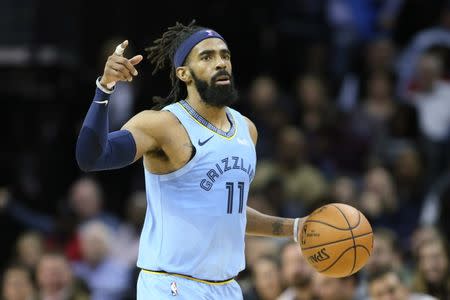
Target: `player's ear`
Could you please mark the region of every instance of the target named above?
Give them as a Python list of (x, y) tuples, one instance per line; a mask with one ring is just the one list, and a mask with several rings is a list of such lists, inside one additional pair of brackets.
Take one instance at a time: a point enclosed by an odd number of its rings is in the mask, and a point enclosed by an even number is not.
[(177, 78), (186, 83), (187, 83), (191, 80), (191, 76), (189, 70), (186, 66), (181, 66), (176, 69), (176, 74)]

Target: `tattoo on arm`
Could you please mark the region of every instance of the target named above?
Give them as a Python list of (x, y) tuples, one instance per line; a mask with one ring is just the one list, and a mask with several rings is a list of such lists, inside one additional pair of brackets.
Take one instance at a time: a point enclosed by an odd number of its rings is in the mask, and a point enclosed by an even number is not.
[(278, 217), (269, 215), (263, 214), (257, 211), (250, 207), (247, 207), (247, 221), (246, 234), (257, 236), (278, 237), (291, 237), (294, 223), (294, 219)]
[(283, 231), (283, 223), (280, 221), (274, 221), (272, 224), (272, 233), (275, 235), (280, 235)]

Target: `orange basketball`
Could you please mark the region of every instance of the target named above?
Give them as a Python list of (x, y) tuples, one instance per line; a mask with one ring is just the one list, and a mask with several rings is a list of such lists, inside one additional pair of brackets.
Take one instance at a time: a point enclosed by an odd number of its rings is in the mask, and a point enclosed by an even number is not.
[(332, 203), (319, 208), (309, 215), (299, 233), (299, 241), (303, 254), (311, 266), (321, 273), (331, 277), (345, 277), (357, 272), (363, 267), (372, 253), (373, 241), (373, 235), (371, 226), (367, 219), (360, 211), (349, 205), (338, 203)]

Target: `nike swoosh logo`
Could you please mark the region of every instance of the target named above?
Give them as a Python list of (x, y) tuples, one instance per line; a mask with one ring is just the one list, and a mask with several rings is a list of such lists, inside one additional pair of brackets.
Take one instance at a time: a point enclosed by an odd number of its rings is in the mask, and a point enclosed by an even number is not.
[(212, 136), (210, 137), (202, 142), (202, 140), (201, 142), (199, 138), (198, 143), (199, 146), (203, 146), (205, 144), (211, 139), (214, 137)]
[(94, 101), (94, 102), (99, 104), (103, 104), (107, 105), (108, 104), (108, 100), (103, 100), (105, 101)]

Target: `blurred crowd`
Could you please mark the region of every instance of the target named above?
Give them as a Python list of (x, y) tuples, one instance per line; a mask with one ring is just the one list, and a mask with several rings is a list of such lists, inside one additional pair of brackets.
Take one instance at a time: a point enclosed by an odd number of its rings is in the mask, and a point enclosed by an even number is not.
[[(205, 1), (202, 12), (186, 3), (173, 8), (167, 3), (160, 3), (169, 11), (199, 18), (199, 24), (213, 27), (226, 37), (233, 54), (233, 70), (240, 96), (236, 108), (255, 122), (259, 132), (257, 169), (247, 204), (267, 214), (289, 217), (304, 216), (324, 204), (336, 202), (349, 204), (361, 210), (373, 226), (375, 237), (373, 254), (365, 268), (355, 275), (341, 279), (324, 277), (311, 269), (295, 243), (279, 239), (246, 237), (247, 268), (238, 277), (246, 300), (281, 300), (438, 299), (450, 299), (450, 261), (448, 241), (450, 230), (450, 3), (442, 0), (284, 0), (274, 1), (264, 0), (257, 8), (248, 3)], [(1, 122), (6, 131), (2, 145), (0, 184), (0, 223), (2, 227), (1, 296), (4, 300), (56, 299), (134, 299), (137, 270), (135, 266), (140, 232), (146, 207), (142, 164), (137, 163), (122, 170), (84, 174), (76, 166), (74, 152), (77, 134), (94, 92), (94, 81), (101, 71), (106, 58), (123, 36), (136, 41), (127, 52), (136, 53), (177, 19), (164, 20), (137, 12), (138, 17), (125, 16), (124, 28), (107, 30), (100, 36), (99, 19), (123, 15), (111, 6), (98, 4), (89, 13), (83, 10), (83, 1), (58, 8), (72, 18), (56, 18), (66, 26), (53, 26), (40, 19), (36, 26), (25, 26), (33, 17), (33, 1), (21, 1), (30, 14), (20, 14), (15, 1), (7, 0), (0, 4), (2, 11), (12, 10), (21, 17), (2, 19), (8, 24), (21, 24), (16, 31), (0, 29), (5, 38), (0, 44), (0, 76), (6, 108), (0, 112)], [(131, 84), (119, 83), (111, 99), (110, 126), (114, 131), (139, 110), (152, 108), (151, 96), (168, 93), (167, 74), (152, 78), (149, 63), (140, 68), (141, 77)], [(45, 16), (45, 4), (35, 15)], [(82, 25), (82, 18), (93, 27)]]

